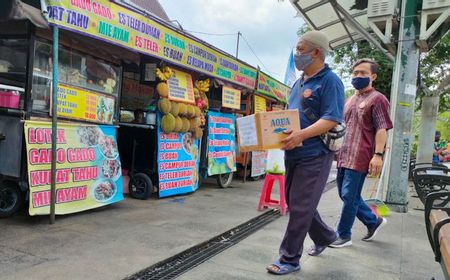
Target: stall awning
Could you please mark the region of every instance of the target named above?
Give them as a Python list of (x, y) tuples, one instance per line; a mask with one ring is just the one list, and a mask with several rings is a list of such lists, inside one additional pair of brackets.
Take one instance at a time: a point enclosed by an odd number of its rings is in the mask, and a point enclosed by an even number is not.
[(87, 2), (64, 0), (45, 0), (46, 7), (41, 7), (48, 18), (49, 23), (65, 29), (83, 34), (145, 54), (167, 61), (179, 66), (236, 84), (243, 87), (254, 90), (256, 83), (257, 69), (187, 33), (176, 29), (169, 24), (151, 16), (132, 11), (107, 0), (98, 0), (94, 2)]
[(22, 2), (19, 0), (2, 0), (0, 4), (0, 21), (5, 20), (3, 21), (10, 20), (29, 20), (38, 27), (43, 28), (48, 28), (48, 24), (46, 20), (43, 16), (41, 10), (38, 9), (32, 6)]
[[(332, 1), (304, 0), (290, 0), (296, 9), (314, 30), (320, 30), (327, 34), (330, 41), (330, 45), (331, 49), (337, 49), (345, 45), (364, 39), (362, 35), (349, 24), (344, 19), (340, 12), (332, 5)], [(365, 29), (369, 31), (367, 20), (367, 5), (358, 5), (359, 1), (351, 0), (339, 0), (338, 3)]]

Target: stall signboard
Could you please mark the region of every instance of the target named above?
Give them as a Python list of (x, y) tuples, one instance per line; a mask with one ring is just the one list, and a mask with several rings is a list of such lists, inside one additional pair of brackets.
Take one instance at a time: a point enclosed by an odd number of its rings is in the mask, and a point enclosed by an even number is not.
[(115, 101), (114, 97), (109, 96), (92, 92), (87, 90), (61, 84), (58, 84), (58, 102), (57, 115), (61, 117), (92, 122), (107, 124), (112, 124), (115, 108)]
[(208, 114), (208, 150), (207, 148), (208, 156), (208, 176), (230, 173), (236, 171), (236, 153), (235, 124), (236, 120), (234, 115), (209, 111)]
[[(69, 214), (99, 207), (117, 202), (123, 199), (121, 165), (117, 147), (115, 130), (114, 126), (59, 123), (57, 133), (57, 157), (56, 180), (56, 214)], [(51, 122), (25, 121), (25, 134), (27, 154), (29, 190), (29, 215), (49, 215), (50, 209), (51, 161), (52, 157), (51, 144)]]
[(279, 101), (285, 103), (287, 103), (288, 98), (291, 89), (287, 86), (266, 74), (260, 71), (258, 75), (257, 90), (257, 92), (264, 95), (269, 97), (274, 98)]
[(191, 133), (163, 133), (158, 125), (158, 157), (157, 161), (158, 165), (159, 187), (159, 197), (165, 197), (192, 192), (198, 189), (199, 181), (199, 140), (194, 139)]
[(191, 103), (194, 104), (195, 102), (195, 98), (193, 88), (192, 76), (190, 74), (177, 70), (172, 69), (174, 74), (168, 81), (169, 95), (169, 99), (174, 101)]
[(155, 93), (154, 88), (146, 85), (140, 84), (139, 81), (127, 78), (123, 78), (122, 90), (121, 99), (121, 107), (128, 109), (133, 109), (131, 110), (139, 109), (143, 110), (150, 105)]
[(241, 91), (230, 87), (223, 86), (222, 89), (222, 107), (234, 109), (240, 109), (241, 101)]
[(267, 159), (267, 151), (254, 151), (253, 153), (252, 151), (251, 166), (251, 177), (254, 177), (259, 176), (265, 174), (265, 171)]
[(254, 96), (254, 113), (262, 112), (266, 112), (267, 111), (266, 104), (266, 99), (262, 97), (255, 95)]
[(63, 28), (78, 32), (125, 47), (149, 55), (171, 62), (196, 71), (238, 84), (247, 88), (254, 89), (256, 84), (257, 70), (214, 48), (199, 42), (179, 32), (169, 28), (152, 19), (106, 0), (89, 1), (81, 0), (45, 0), (47, 7), (45, 13), (49, 22)]

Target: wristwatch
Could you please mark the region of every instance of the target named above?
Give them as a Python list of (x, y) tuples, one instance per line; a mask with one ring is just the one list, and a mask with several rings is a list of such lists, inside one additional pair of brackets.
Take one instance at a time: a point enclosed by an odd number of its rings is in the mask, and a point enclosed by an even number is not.
[(380, 152), (375, 152), (374, 155), (380, 156), (382, 159), (384, 155), (384, 153)]

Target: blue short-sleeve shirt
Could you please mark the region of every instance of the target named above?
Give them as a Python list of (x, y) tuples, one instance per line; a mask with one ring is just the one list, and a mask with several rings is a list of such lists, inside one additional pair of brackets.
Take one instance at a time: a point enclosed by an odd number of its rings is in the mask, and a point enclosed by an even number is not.
[[(288, 103), (288, 109), (298, 109), (300, 117), (300, 126), (303, 129), (313, 124), (307, 117), (304, 112), (304, 105), (310, 108), (317, 119), (324, 119), (337, 122), (341, 124), (343, 120), (344, 98), (344, 87), (342, 82), (336, 74), (325, 63), (325, 67), (318, 73), (305, 81), (302, 77), (294, 83)], [(301, 146), (285, 152), (286, 160), (292, 160), (316, 157), (330, 152), (323, 143), (319, 136), (304, 140), (302, 148)]]

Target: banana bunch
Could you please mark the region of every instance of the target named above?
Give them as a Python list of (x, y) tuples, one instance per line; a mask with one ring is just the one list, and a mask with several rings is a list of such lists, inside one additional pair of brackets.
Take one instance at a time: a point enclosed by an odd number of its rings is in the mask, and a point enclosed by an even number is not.
[(208, 79), (204, 80), (199, 80), (195, 81), (195, 88), (197, 88), (199, 92), (205, 93), (209, 91), (210, 84), (210, 80)]
[(160, 68), (156, 68), (156, 69), (155, 73), (158, 79), (162, 81), (166, 81), (171, 78), (173, 74), (174, 74), (172, 69), (170, 67), (166, 66), (161, 70)]

